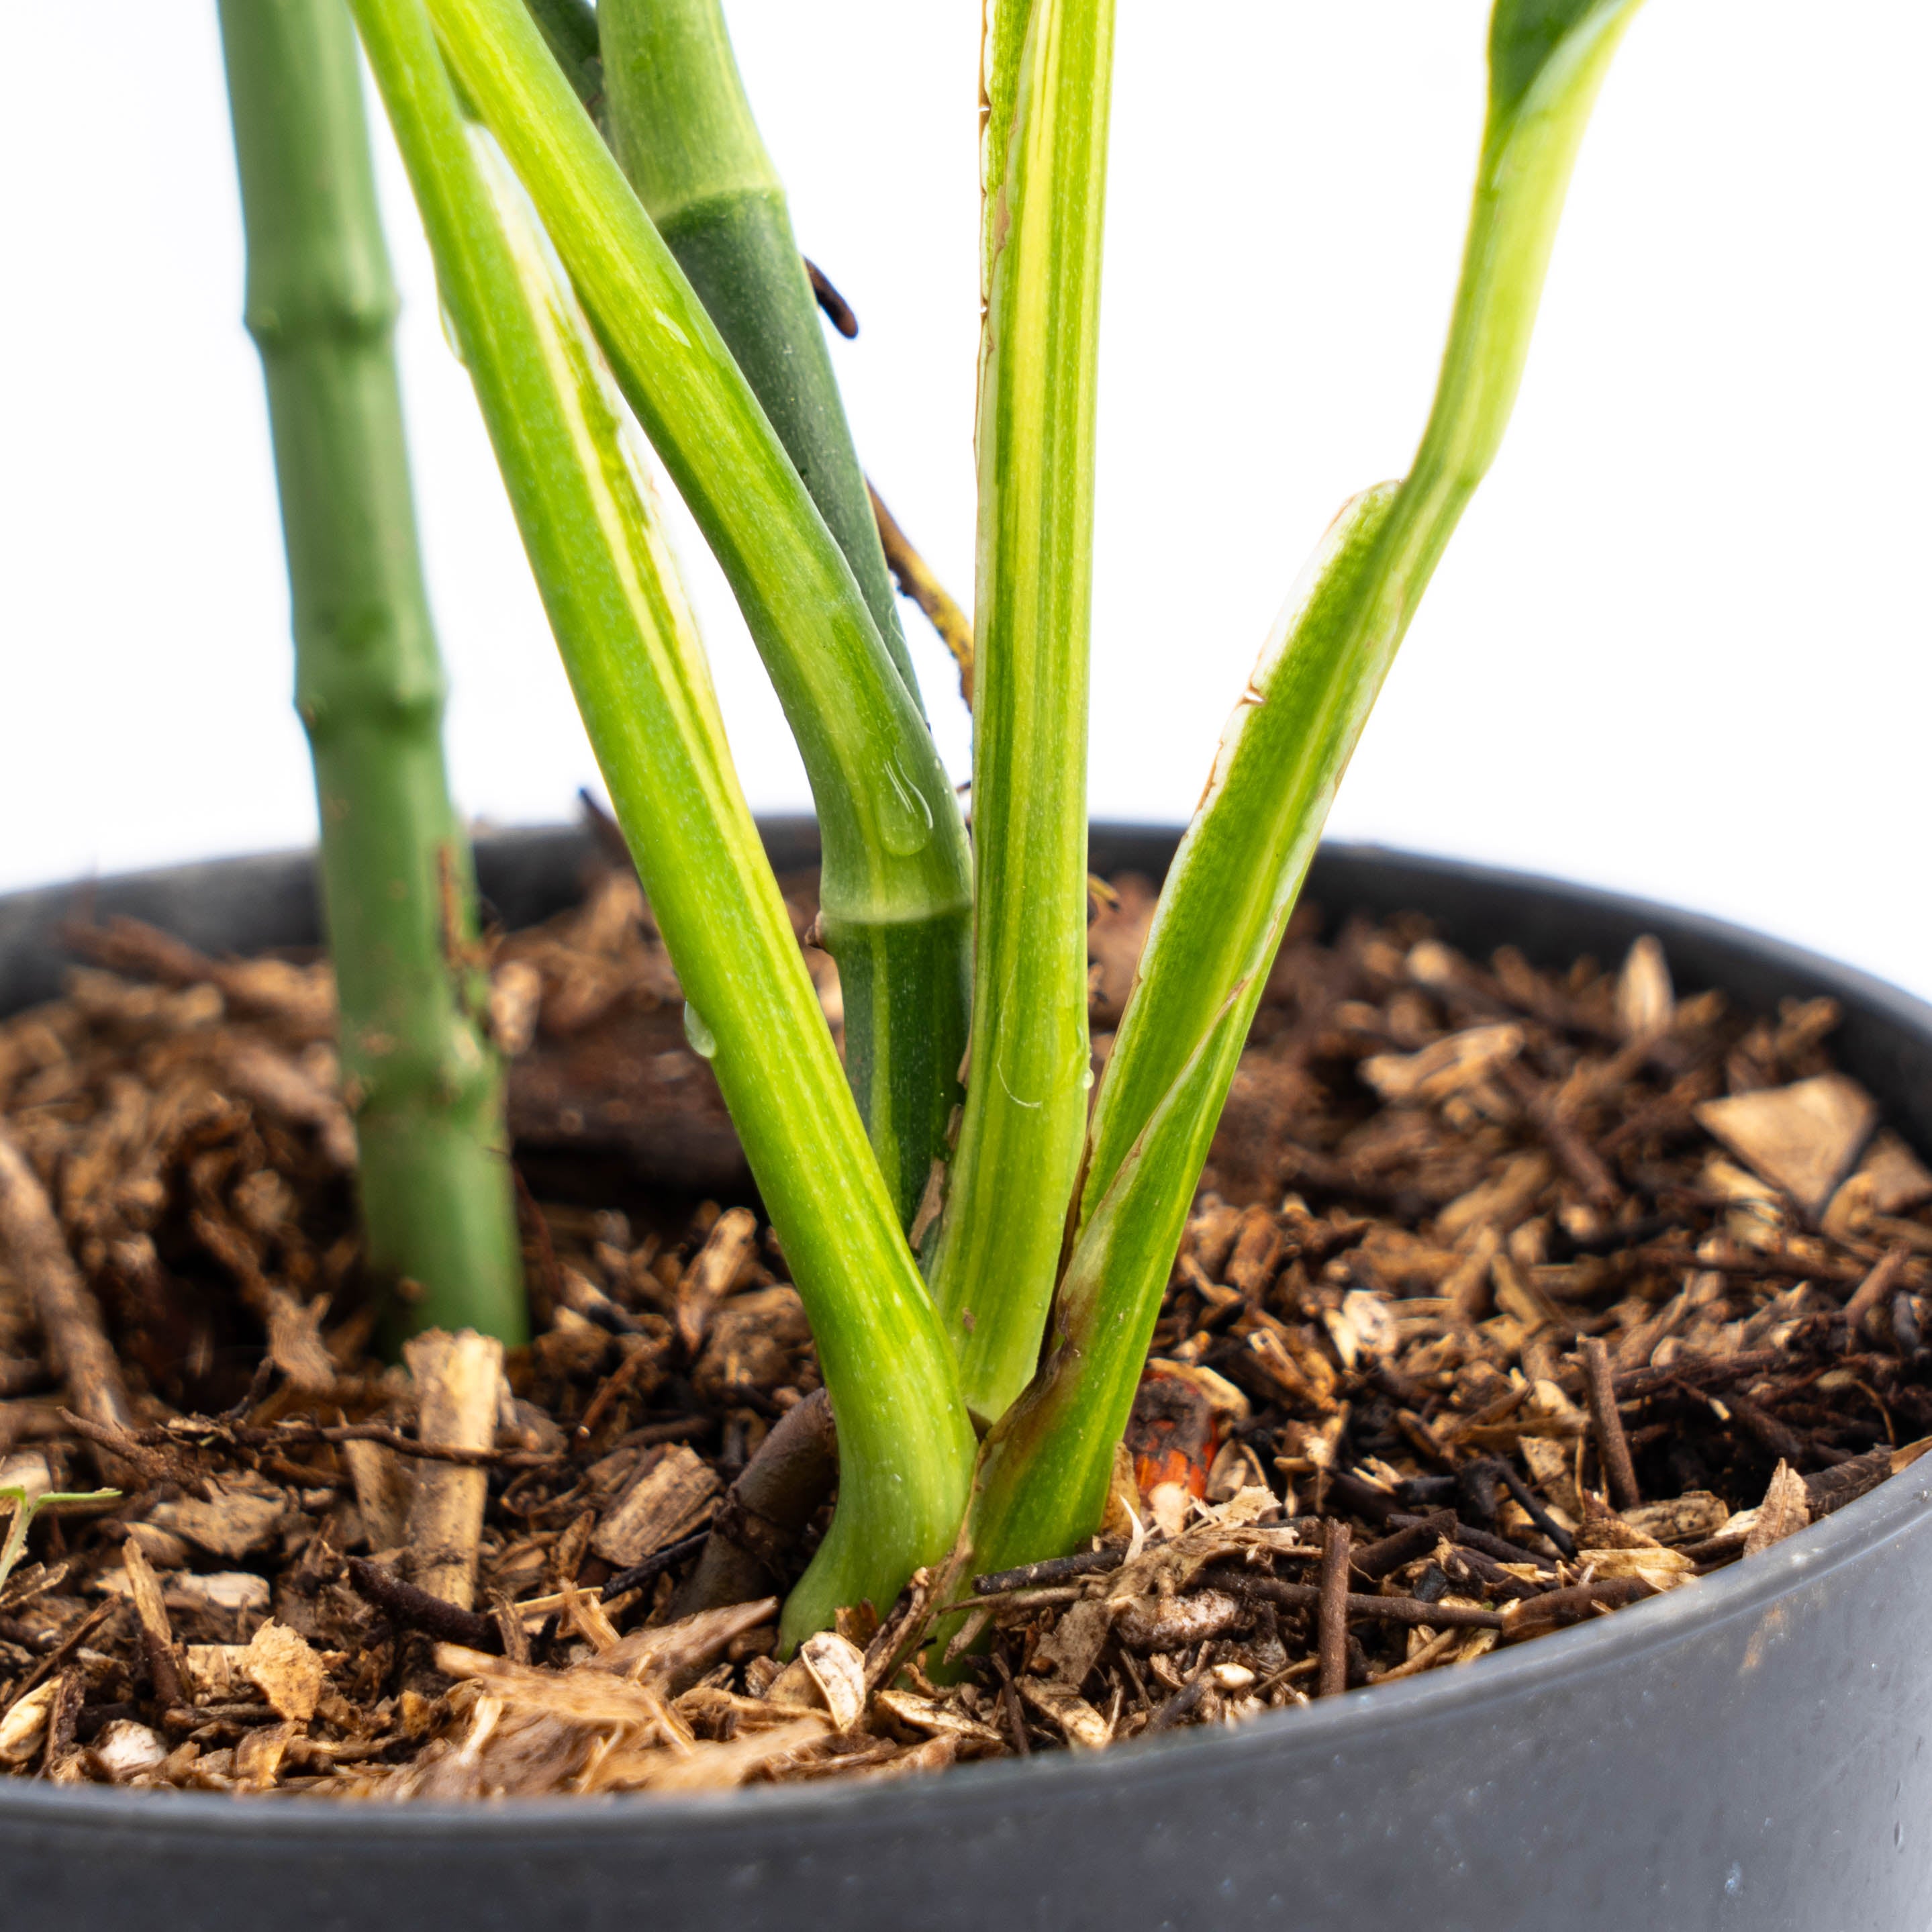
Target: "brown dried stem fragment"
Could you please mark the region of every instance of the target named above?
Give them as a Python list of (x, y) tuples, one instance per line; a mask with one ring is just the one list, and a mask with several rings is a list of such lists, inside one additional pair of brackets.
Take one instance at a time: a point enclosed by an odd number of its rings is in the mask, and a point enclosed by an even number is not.
[[(1499, 1612), (1443, 1602), (1427, 1602), (1415, 1598), (1353, 1593), (1346, 1594), (1346, 1610), (1348, 1617), (1436, 1628), (1504, 1628), (1505, 1618)], [(1288, 1608), (1319, 1610), (1322, 1592), (1319, 1586), (1290, 1582), (1267, 1577), (1210, 1572), (1204, 1580), (1213, 1585)]]
[(1347, 1688), (1347, 1618), (1348, 1606), (1348, 1555), (1352, 1532), (1346, 1522), (1331, 1520), (1326, 1526), (1318, 1582), (1318, 1638), (1320, 1662), (1316, 1694), (1323, 1696), (1339, 1695)]
[(397, 1624), (444, 1641), (455, 1642), (478, 1652), (502, 1649), (502, 1631), (493, 1617), (457, 1606), (406, 1582), (385, 1567), (359, 1557), (351, 1557), (346, 1564), (351, 1584), (360, 1595)]
[[(131, 1428), (134, 1417), (117, 1358), (106, 1334), (98, 1306), (71, 1258), (48, 1198), (19, 1146), (3, 1124), (0, 1125), (0, 1250), (29, 1294), (53, 1365), (64, 1380), (74, 1408), (96, 1424), (124, 1432)], [(104, 1478), (113, 1480), (120, 1466), (97, 1456)]]
[(856, 316), (841, 293), (809, 257), (802, 257), (816, 302), (841, 336), (848, 340), (855, 339), (860, 328)]
[(1883, 1340), (1872, 1318), (1890, 1298), (1910, 1258), (1910, 1250), (1902, 1244), (1890, 1247), (1870, 1270), (1845, 1304), (1841, 1314), (1848, 1337), (1854, 1337), (1863, 1325), (1878, 1340)]
[(139, 1540), (130, 1535), (123, 1544), (123, 1562), (141, 1633), (155, 1702), (166, 1711), (184, 1704), (179, 1659), (175, 1646), (172, 1630), (158, 1580)]
[(1583, 1337), (1580, 1346), (1589, 1410), (1612, 1502), (1619, 1511), (1635, 1509), (1642, 1502), (1628, 1442), (1617, 1407), (1607, 1348), (1600, 1337)]
[(901, 593), (911, 598), (925, 615), (955, 660), (958, 673), (962, 699), (970, 711), (974, 703), (975, 642), (970, 620), (945, 590), (915, 548), (868, 480), (868, 490), (887, 566)]

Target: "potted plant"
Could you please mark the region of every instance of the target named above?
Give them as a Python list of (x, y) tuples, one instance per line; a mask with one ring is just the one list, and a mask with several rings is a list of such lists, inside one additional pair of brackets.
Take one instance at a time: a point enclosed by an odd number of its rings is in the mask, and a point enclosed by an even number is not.
[[(639, 1700), (598, 1762), (692, 1744), (657, 1699), (652, 1648), (688, 1646), (706, 1669), (764, 1621), (655, 1616), (622, 1638), (566, 1580), (556, 1613), (606, 1660), (574, 1667), (571, 1691), (536, 1688), (519, 1635), (528, 1604), (470, 1601), (482, 1508), (502, 1406), (497, 1346), (526, 1341), (503, 1078), (470, 860), (448, 800), (440, 673), (416, 559), (352, 29), (390, 118), (520, 533), (682, 1002), (682, 1030), (728, 1106), (781, 1259), (805, 1309), (836, 1434), (836, 1506), (785, 1596), (763, 1690), (815, 1736), (910, 1676), (895, 1709), (940, 1742), (948, 1682), (971, 1671), (991, 1604), (1024, 1583), (1063, 1592), (1047, 1632), (1066, 1646), (1102, 1530), (1119, 1569), (1190, 1546), (1184, 1509), (1150, 1557), (1120, 1448), (1243, 1047), (1270, 982), (1330, 802), (1430, 575), (1504, 431), (1573, 160), (1634, 0), (1496, 0), (1490, 97), (1461, 280), (1436, 398), (1413, 466), (1342, 506), (1292, 598), (1222, 740), (1201, 806), (1172, 854), (1097, 1078), (1090, 1031), (1085, 717), (1096, 368), (1112, 0), (1032, 0), (992, 12), (986, 54), (979, 525), (975, 616), (969, 631), (869, 499), (832, 379), (806, 265), (738, 80), (716, 0), (223, 0), (248, 243), (249, 315), (267, 374), (293, 596), (365, 1267), (417, 1388), (417, 1436), (318, 1424), (304, 1441), (423, 1456), (409, 1523), (413, 1581), (364, 1562), (358, 1588), (430, 1636), (466, 1638), (398, 1699), (470, 1679), (469, 1700), (422, 1724), (448, 1723), (437, 1762), (474, 1764), (506, 1718), (565, 1724), (584, 1667)], [(1442, 1863), (1462, 1829), (1546, 1834), (1574, 1752), (1599, 1752), (1599, 1805), (1647, 1821), (1708, 1796), (1708, 1749), (1688, 1749), (1627, 1793), (1646, 1707), (1668, 1694), (1709, 1725), (1734, 1723), (1735, 1797), (1717, 1839), (1727, 1852), (1762, 1774), (1744, 1762), (1762, 1716), (1773, 1753), (1828, 1750), (1870, 1705), (1833, 1703), (1821, 1619), (1864, 1618), (1864, 1656), (1903, 1672), (1906, 1649), (1880, 1608), (1877, 1546), (1897, 1575), (1928, 1563), (1922, 1496), (1898, 1482), (1756, 1568), (1567, 1639), (1577, 1660), (1553, 1675), (1536, 1647), (1454, 1680), (1412, 1679), (1381, 1732), (1353, 1732), (1352, 1701), (1172, 1751), (951, 1779), (882, 1800), (860, 1790), (687, 1806), (662, 1828), (579, 1801), (502, 1818), (426, 1810), (271, 1823), (198, 1810), (152, 1822), (135, 1798), (0, 1792), (0, 1840), (50, 1911), (93, 1882), (46, 1862), (71, 1831), (115, 1832), (196, 1922), (252, 1916), (280, 1884), (278, 1860), (298, 1859), (316, 1910), (367, 1918), (452, 1900), (495, 1923), (560, 1897), (573, 1923), (632, 1906), (772, 1924), (842, 1887), (877, 1886), (844, 1915), (866, 1923), (1054, 1915), (1334, 1923), (1448, 1898), (1448, 1923), (1502, 1922), (1553, 1889), (1588, 1917), (1611, 1852), (1596, 1838), (1551, 1852), (1591, 1874), (1581, 1892), (1533, 1866), (1488, 1898)], [(1523, 1603), (1608, 1610), (1690, 1561), (1576, 1484), (1567, 1524), (1524, 1489), (1533, 1528), (1594, 1556), (1570, 1583), (1462, 1558), (1426, 1600), (1364, 1588), (1434, 1549), (1441, 1519), (1395, 1520), (1419, 1497), (1335, 1460), (1346, 1412), (1294, 1466), (1380, 1516), (1379, 1570), (1330, 1520), (1313, 1540), (1262, 1481), (1222, 1498), (1222, 1540), (1147, 1589), (1282, 1606), (1316, 1618), (1322, 1689), (1340, 1693), (1351, 1610), (1516, 1634)], [(691, 509), (736, 596), (804, 757), (820, 841), (812, 940), (837, 964), (843, 1056), (743, 797), (633, 424)], [(1865, 1024), (1853, 1068), (1910, 1124), (1924, 1021), (1908, 1002), (1695, 923), (1574, 899), (1564, 917), (1577, 947), (1648, 926), (1732, 985), (1830, 986)], [(194, 1469), (166, 1461), (228, 1444), (280, 1454), (297, 1436), (263, 1435), (246, 1407), (184, 1428), (146, 1427), (110, 1377), (81, 1374), (82, 1310), (63, 1366), (111, 1477), (115, 1462), (193, 1493)], [(1923, 1852), (1896, 1875), (1826, 1859), (1800, 1883), (1739, 1853), (1682, 1922), (1816, 1922), (1773, 1915), (1849, 1895), (1887, 1908), (1924, 1892)], [(149, 1552), (130, 1535), (123, 1585), (159, 1675), (235, 1670), (260, 1688), (284, 1748), (324, 1696), (299, 1636), (278, 1662), (178, 1657)], [(901, 632), (892, 578), (941, 614), (974, 718), (970, 830), (934, 751)], [(1478, 875), (1410, 874), (1356, 893), (1435, 911), (1468, 943), (1506, 938), (1534, 895)], [(33, 1175), (17, 1150), (0, 1173), (0, 1230), (74, 1304)], [(1513, 1065), (1502, 1022), (1364, 1075), (1385, 1100), (1444, 1069)], [(1622, 1486), (1630, 1466), (1612, 1378), (1586, 1327), (1575, 1389)], [(1588, 1193), (1593, 1158), (1529, 1075), (1498, 1075)], [(1902, 1258), (1874, 1265), (1851, 1300), (1914, 1322)], [(1331, 1346), (1349, 1368), (1385, 1308), (1336, 1298)], [(675, 1319), (701, 1338), (727, 1271), (710, 1289), (682, 1278)], [(1534, 1304), (1507, 1258), (1481, 1250), (1472, 1279)], [(1493, 1430), (1550, 1378), (1518, 1375), (1474, 1426)], [(1376, 1833), (1426, 1846), (1412, 1876), (1376, 1865)], [(1820, 1554), (1857, 1573), (1828, 1606), (1808, 1576)], [(1330, 1372), (1277, 1337), (1280, 1385)], [(1453, 1471), (1396, 1376), (1378, 1386)], [(1774, 1667), (1805, 1674), (1796, 1697), (1736, 1687)], [(1430, 980), (1451, 1012), (1480, 1014), (1489, 994)], [(1859, 1788), (1898, 1785), (1906, 1761), (1888, 1746)], [(50, 1757), (64, 1694), (34, 1686)], [(1195, 1399), (1216, 1391), (1197, 1355), (1174, 1378)], [(1046, 1864), (1060, 1838), (1094, 1904)], [(1563, 1225), (1586, 1253), (1608, 1225), (1586, 1214)], [(1645, 1846), (1675, 1881), (1696, 1848)], [(292, 1328), (269, 1362), (299, 1382)], [(1236, 1827), (1202, 1862), (1215, 1808)]]

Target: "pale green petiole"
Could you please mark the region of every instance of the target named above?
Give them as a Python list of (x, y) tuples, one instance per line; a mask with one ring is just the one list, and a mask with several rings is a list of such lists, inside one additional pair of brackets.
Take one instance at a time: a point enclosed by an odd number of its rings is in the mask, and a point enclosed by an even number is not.
[(1112, 0), (1036, 0), (1016, 46), (1016, 15), (995, 26), (997, 111), (1012, 116), (988, 146), (988, 308), (982, 337), (978, 449), (980, 484), (976, 635), (974, 836), (976, 878), (972, 1028), (963, 1121), (928, 1275), (959, 1354), (968, 1403), (990, 1420), (1000, 1413), (1031, 1376), (1061, 1255), (1068, 1202), (1076, 1182), (1089, 1082), (1086, 973), (1086, 740), (1099, 304), (1113, 14)]
[(982, 1568), (1026, 1560), (1069, 1547), (1098, 1523), (1108, 1456), (1125, 1422), (1171, 1260), (1253, 1006), (1340, 780), (1402, 638), (1462, 512), (1496, 454), (1519, 386), (1547, 262), (1578, 144), (1612, 52), (1641, 0), (1500, 0), (1492, 22), (1492, 98), (1460, 285), (1435, 404), (1410, 476), (1354, 499), (1332, 527), (1228, 726), (1207, 794), (1172, 868), (1096, 1105), (1076, 1240), (1038, 1378), (986, 1445), (973, 1515), (974, 1558)]
[(351, 0), (428, 232), (446, 307), (472, 380), (548, 616), (616, 809), (687, 997), (704, 1020), (716, 1074), (808, 1315), (838, 1419), (842, 1474), (837, 1516), (812, 1567), (788, 1603), (784, 1630), (792, 1640), (819, 1626), (840, 1603), (890, 1604), (911, 1570), (950, 1547), (965, 1498), (973, 1443), (949, 1348), (900, 1232), (734, 770), (698, 638), (635, 451), (574, 300), (514, 182), (482, 136), (466, 126), (421, 0)]

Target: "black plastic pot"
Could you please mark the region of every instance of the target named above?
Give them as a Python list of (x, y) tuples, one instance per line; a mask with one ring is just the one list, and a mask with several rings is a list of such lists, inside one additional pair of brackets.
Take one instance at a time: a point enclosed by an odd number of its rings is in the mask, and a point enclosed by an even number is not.
[[(1693, 1587), (1484, 1661), (1262, 1719), (1235, 1733), (1188, 1733), (1096, 1757), (1046, 1756), (898, 1784), (772, 1789), (709, 1798), (548, 1801), (448, 1811), (0, 1784), (0, 1924), (10, 1932), (286, 1928), (647, 1932), (657, 1927), (1025, 1932), (1032, 1928), (1375, 1928), (1376, 1932), (1628, 1932), (1634, 1927), (1782, 1932), (1922, 1932), (1932, 1921), (1932, 1458), (1820, 1524)], [(1423, 909), (1466, 948), (1514, 942), (1535, 958), (1614, 958), (1642, 931), (1662, 938), (1680, 988), (1720, 985), (1750, 1007), (1827, 992), (1846, 1009), (1837, 1052), (1909, 1139), (1932, 1147), (1932, 1008), (1860, 974), (1709, 920), (1543, 880), (1361, 849), (1327, 849), (1309, 890), (1329, 910)], [(148, 917), (208, 947), (238, 950), (315, 937), (308, 862), (290, 856), (212, 865), (101, 884), (93, 908)], [(478, 856), (484, 891), (512, 921), (542, 916), (573, 894), (578, 837), (540, 832), (488, 841)], [(67, 889), (0, 900), (0, 1012), (55, 988), (57, 924), (79, 908)], [(1097, 828), (1096, 868), (1162, 869), (1172, 832)], [(810, 825), (789, 820), (767, 828), (782, 865), (814, 856)]]

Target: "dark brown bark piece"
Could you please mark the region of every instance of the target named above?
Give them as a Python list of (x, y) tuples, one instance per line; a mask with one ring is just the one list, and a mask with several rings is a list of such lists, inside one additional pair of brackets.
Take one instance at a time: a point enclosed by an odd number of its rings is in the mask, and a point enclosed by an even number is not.
[(789, 1555), (802, 1531), (830, 1493), (837, 1473), (837, 1434), (829, 1397), (822, 1389), (796, 1404), (775, 1426), (726, 1493), (695, 1569), (673, 1598), (671, 1615), (679, 1616), (760, 1597), (785, 1584)]

